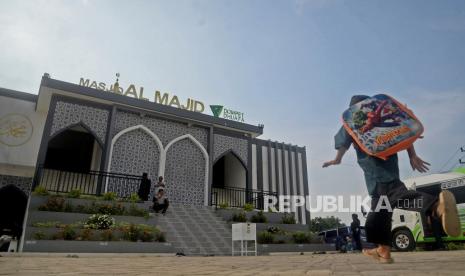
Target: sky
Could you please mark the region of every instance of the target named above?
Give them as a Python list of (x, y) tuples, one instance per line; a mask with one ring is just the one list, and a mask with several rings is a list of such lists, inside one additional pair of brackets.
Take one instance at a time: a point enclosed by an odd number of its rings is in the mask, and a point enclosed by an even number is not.
[[(182, 99), (193, 98), (208, 104), (223, 104), (231, 109), (244, 112), (247, 124), (265, 124), (263, 139), (282, 141), (306, 147), (307, 151), (310, 194), (315, 195), (367, 195), (362, 172), (357, 165), (354, 151), (350, 150), (340, 166), (322, 169), (320, 164), (335, 157), (333, 136), (340, 126), (342, 112), (347, 108), (351, 95), (389, 93), (412, 109), (425, 126), (424, 138), (415, 143), (419, 156), (432, 164), (431, 172), (452, 169), (465, 153), (456, 152), (465, 142), (465, 1), (394, 1), (273, 0), (105, 1), (82, 0), (78, 1), (0, 1), (0, 87), (37, 94), (41, 77), (45, 71), (55, 79), (77, 83), (81, 77), (108, 83), (114, 82), (116, 72), (121, 73), (120, 82), (122, 86), (133, 83), (144, 87), (147, 95), (152, 98), (155, 90), (177, 95)], [(400, 153), (401, 179), (419, 175), (410, 169), (407, 154)], [(350, 213), (334, 214), (348, 222)]]

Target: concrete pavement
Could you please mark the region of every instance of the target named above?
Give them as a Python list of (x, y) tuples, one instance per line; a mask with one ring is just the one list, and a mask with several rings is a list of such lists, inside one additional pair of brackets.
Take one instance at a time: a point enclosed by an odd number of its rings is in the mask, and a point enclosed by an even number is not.
[(133, 275), (273, 275), (409, 275), (465, 275), (465, 251), (450, 251), (446, 252), (422, 252), (394, 253), (395, 264), (379, 264), (361, 254), (332, 254), (314, 255), (307, 253), (307, 255), (281, 255), (250, 257), (188, 257), (160, 256), (133, 254), (78, 254), (73, 257), (52, 254), (46, 255), (12, 255), (4, 254), (0, 259), (0, 275)]

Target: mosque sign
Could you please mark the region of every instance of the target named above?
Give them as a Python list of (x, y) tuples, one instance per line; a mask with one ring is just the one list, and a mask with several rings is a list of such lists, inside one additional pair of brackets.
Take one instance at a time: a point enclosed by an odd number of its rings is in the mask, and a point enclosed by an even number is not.
[[(142, 100), (149, 101), (149, 99), (144, 96), (144, 86), (137, 87), (133, 84), (130, 84), (126, 89), (118, 84), (118, 80), (115, 84), (109, 85), (103, 82), (92, 81), (89, 79), (80, 78), (79, 85), (103, 91), (109, 92), (126, 96)], [(167, 93), (162, 93), (159, 91), (155, 91), (154, 95), (153, 102), (160, 104), (166, 105), (201, 113), (205, 110), (203, 102), (190, 98), (187, 99), (186, 104), (182, 104), (179, 99), (177, 95), (172, 95), (172, 96)]]
[(244, 122), (244, 113), (226, 108), (223, 107), (225, 106), (219, 105), (210, 105), (212, 112), (215, 117), (222, 118), (226, 119), (240, 122)]
[[(138, 87), (131, 83), (127, 88), (120, 86), (118, 81), (119, 75), (118, 73), (116, 83), (109, 85), (103, 82), (99, 82), (80, 77), (79, 85), (107, 92), (113, 93), (130, 97), (141, 100), (149, 101), (178, 108), (201, 113), (205, 111), (205, 106), (203, 102), (196, 100), (192, 98), (188, 98), (185, 100), (185, 104), (179, 100), (178, 96), (160, 92), (156, 89), (153, 100), (150, 100), (144, 96), (144, 87)], [(222, 118), (240, 122), (244, 122), (244, 113), (225, 108), (221, 105), (210, 105), (214, 117)]]

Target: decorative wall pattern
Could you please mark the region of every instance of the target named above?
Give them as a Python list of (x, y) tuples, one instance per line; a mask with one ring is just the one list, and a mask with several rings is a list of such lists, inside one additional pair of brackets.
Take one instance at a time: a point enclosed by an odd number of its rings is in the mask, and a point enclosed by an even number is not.
[(170, 201), (174, 203), (180, 203), (188, 205), (204, 205), (205, 181), (205, 159), (200, 149), (189, 139), (184, 139), (177, 142), (170, 147), (167, 153), (166, 160), (165, 179), (167, 195)]
[(227, 151), (232, 150), (237, 154), (242, 161), (247, 167), (248, 163), (248, 140), (244, 139), (215, 134), (214, 137), (214, 156), (213, 160), (215, 160)]
[(105, 139), (107, 130), (107, 126), (109, 115), (109, 110), (102, 109), (83, 105), (79, 104), (70, 103), (62, 101), (57, 101), (55, 110), (53, 115), (53, 119), (50, 136), (54, 135), (57, 132), (69, 126), (77, 123), (82, 122), (87, 126), (95, 133), (102, 143), (105, 143)]
[(149, 129), (159, 137), (162, 142), (163, 146), (165, 146), (174, 139), (185, 134), (190, 134), (194, 137), (207, 149), (208, 129), (195, 126), (190, 127), (185, 124), (153, 117), (148, 115), (141, 117), (139, 114), (122, 111), (118, 111), (116, 115), (115, 125), (112, 136), (129, 127), (137, 125), (143, 125)]
[[(160, 150), (153, 138), (141, 129), (137, 129), (123, 134), (114, 144), (110, 168), (110, 172), (136, 175), (141, 176), (143, 172), (148, 172), (148, 178), (152, 180), (152, 187), (150, 195), (150, 199), (153, 194), (154, 185), (157, 181), (160, 155)], [(137, 193), (139, 186), (137, 182), (132, 186), (126, 186), (122, 187), (115, 182), (113, 182), (108, 184), (108, 191), (113, 191), (122, 196), (124, 195), (128, 196), (132, 193)]]
[(15, 176), (5, 175), (0, 175), (0, 188), (10, 184), (12, 184), (16, 186), (21, 189), (21, 190), (27, 194), (29, 194), (32, 182), (32, 178), (26, 177)]

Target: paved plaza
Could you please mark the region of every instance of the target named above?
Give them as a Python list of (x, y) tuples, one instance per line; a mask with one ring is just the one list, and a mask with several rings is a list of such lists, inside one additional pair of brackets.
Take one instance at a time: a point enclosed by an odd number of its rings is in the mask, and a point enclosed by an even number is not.
[(0, 259), (0, 275), (133, 275), (410, 275), (465, 275), (465, 251), (450, 251), (448, 252), (428, 252), (394, 253), (395, 264), (378, 264), (360, 254), (282, 255), (251, 257), (192, 257), (154, 256), (137, 254), (133, 255), (129, 254), (119, 255), (115, 254), (101, 255), (84, 254), (74, 255), (29, 255), (19, 256), (3, 255)]

